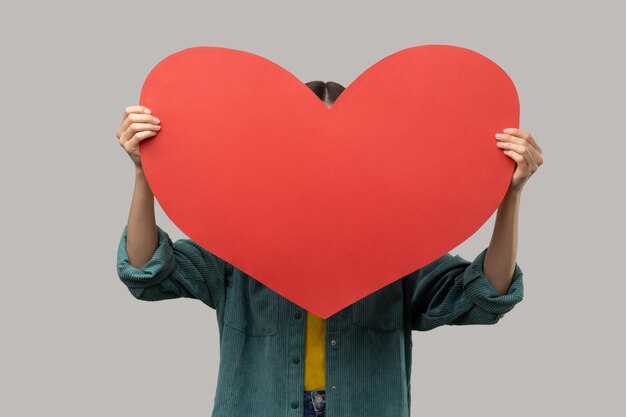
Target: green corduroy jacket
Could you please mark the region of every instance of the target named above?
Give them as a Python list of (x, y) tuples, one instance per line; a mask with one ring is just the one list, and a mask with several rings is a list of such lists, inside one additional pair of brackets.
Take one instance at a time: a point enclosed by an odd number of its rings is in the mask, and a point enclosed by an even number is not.
[[(212, 417), (303, 417), (304, 359), (306, 311), (256, 280), (203, 248), (191, 239), (172, 241), (167, 233), (157, 226), (159, 244), (151, 259), (141, 268), (131, 267), (126, 250), (127, 225), (119, 242), (117, 257), (117, 275), (136, 299), (154, 301), (184, 297), (198, 299), (216, 311), (219, 331), (220, 361)], [(325, 349), (326, 417), (410, 417), (411, 389), (412, 330), (427, 331), (443, 325), (495, 324), (523, 298), (522, 270), (516, 263), (513, 279), (507, 294), (499, 294), (482, 271), (486, 247), (471, 263), (458, 255), (445, 254), (431, 263), (363, 298), (329, 317), (326, 322)], [(263, 399), (263, 407), (258, 406), (259, 399)]]

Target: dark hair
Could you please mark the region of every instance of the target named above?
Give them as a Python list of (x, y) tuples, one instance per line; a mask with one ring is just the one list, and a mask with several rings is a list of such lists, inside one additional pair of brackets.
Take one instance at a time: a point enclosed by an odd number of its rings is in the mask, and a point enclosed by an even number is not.
[(320, 99), (328, 104), (332, 105), (345, 88), (345, 87), (338, 83), (331, 81), (324, 82), (322, 81), (316, 80), (305, 83)]

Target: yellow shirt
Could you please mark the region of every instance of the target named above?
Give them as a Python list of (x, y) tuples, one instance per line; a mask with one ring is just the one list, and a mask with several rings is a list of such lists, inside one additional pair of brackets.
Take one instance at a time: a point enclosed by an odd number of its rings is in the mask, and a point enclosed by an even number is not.
[(307, 311), (306, 335), (305, 344), (305, 357), (304, 390), (325, 390), (325, 319), (315, 315)]

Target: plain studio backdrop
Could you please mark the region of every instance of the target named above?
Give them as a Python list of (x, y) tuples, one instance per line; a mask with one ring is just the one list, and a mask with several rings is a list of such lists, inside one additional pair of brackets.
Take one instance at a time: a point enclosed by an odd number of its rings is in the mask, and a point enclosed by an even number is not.
[[(521, 128), (530, 131), (544, 150), (545, 163), (524, 188), (521, 202), (518, 261), (524, 273), (525, 299), (494, 326), (450, 326), (413, 334), (412, 416), (522, 416), (537, 415), (614, 416), (623, 413), (625, 289), (624, 200), (624, 45), (626, 37), (619, 2), (472, 1), (436, 2), (291, 1), (237, 2), (58, 2), (2, 4), (2, 164), (2, 350), (0, 415), (13, 417), (58, 414), (69, 416), (206, 416), (212, 408), (219, 361), (216, 312), (196, 300), (180, 299), (152, 303), (135, 300), (116, 276), (116, 249), (128, 216), (134, 180), (133, 164), (115, 138), (124, 107), (138, 103), (141, 86), (151, 68), (168, 55), (191, 46), (212, 45), (248, 51), (275, 61), (303, 81), (333, 80), (346, 86), (373, 63), (403, 48), (425, 44), (452, 44), (473, 49), (498, 63), (513, 79), (521, 101)], [(489, 243), (496, 215), (452, 252), (471, 260)], [(157, 222), (175, 240), (184, 237), (157, 204)], [(450, 138), (462, 139), (464, 126), (450, 126)]]

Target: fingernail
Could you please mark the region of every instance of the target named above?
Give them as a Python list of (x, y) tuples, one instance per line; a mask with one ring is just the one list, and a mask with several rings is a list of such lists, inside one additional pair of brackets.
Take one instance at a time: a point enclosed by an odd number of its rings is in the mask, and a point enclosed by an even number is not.
[(503, 132), (508, 133), (512, 133), (513, 131), (513, 129), (511, 128), (507, 128), (503, 130)]
[(146, 113), (150, 113), (152, 112), (148, 109), (144, 109), (144, 112)]

